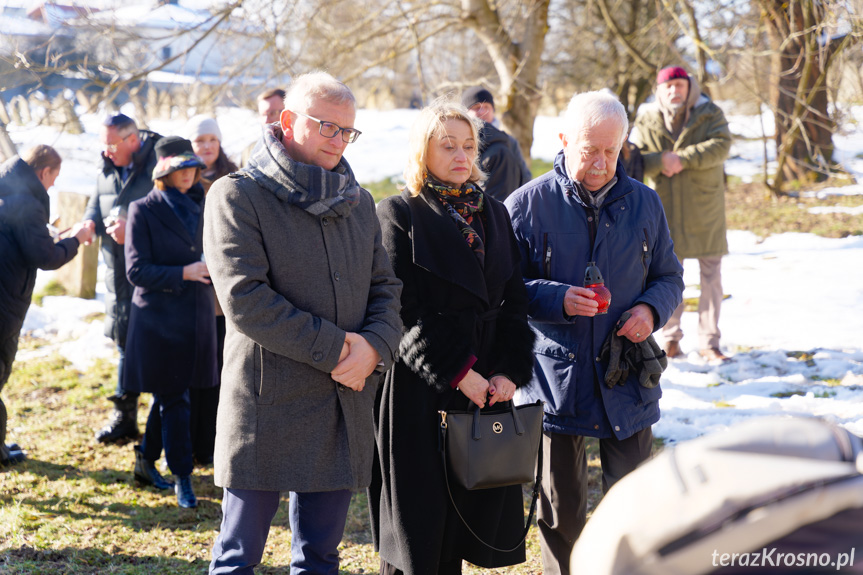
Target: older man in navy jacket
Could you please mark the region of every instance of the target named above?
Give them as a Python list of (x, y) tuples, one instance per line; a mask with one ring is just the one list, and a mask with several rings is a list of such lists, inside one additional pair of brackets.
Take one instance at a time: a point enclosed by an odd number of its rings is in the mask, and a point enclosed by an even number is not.
[[(587, 500), (587, 470), (584, 436), (599, 437), (604, 491), (650, 456), (652, 441), (651, 425), (659, 419), (660, 386), (642, 387), (635, 372), (620, 384), (609, 388), (604, 382), (607, 365), (599, 359), (601, 346), (625, 311), (631, 314), (616, 334), (635, 343), (642, 342), (665, 323), (683, 297), (682, 267), (675, 256), (661, 201), (653, 190), (626, 176), (618, 156), (629, 126), (624, 107), (612, 96), (596, 91), (573, 96), (564, 118), (563, 149), (556, 157), (553, 170), (516, 191), (505, 201), (520, 246), (523, 274), (530, 298), (529, 317), (537, 334), (535, 372), (533, 382), (519, 390), (521, 401), (545, 401), (543, 491), (539, 518), (544, 574), (569, 573), (569, 554), (585, 523)], [(594, 292), (582, 286), (588, 262), (596, 262), (612, 295), (607, 314), (599, 314)]]

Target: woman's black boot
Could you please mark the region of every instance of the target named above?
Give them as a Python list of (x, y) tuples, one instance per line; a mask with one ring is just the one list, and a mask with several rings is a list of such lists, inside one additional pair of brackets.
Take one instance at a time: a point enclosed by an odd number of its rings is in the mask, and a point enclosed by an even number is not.
[(141, 483), (152, 486), (158, 489), (165, 490), (173, 488), (174, 486), (173, 482), (166, 480), (157, 470), (154, 463), (145, 459), (139, 445), (135, 445), (134, 448), (136, 460), (135, 464), (134, 473), (135, 479)]

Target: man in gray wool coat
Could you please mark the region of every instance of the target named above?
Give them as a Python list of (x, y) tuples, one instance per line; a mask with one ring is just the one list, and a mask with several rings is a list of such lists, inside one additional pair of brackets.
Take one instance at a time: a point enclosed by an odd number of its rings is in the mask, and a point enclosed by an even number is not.
[(294, 78), (278, 123), (266, 127), (247, 167), (216, 182), (208, 193), (205, 211), (204, 252), (216, 291), (228, 322), (214, 462), (215, 483), (224, 488), (222, 526), (214, 546), (210, 574), (250, 573), (261, 560), (271, 522), (278, 508), (281, 492), (291, 492), (289, 510), (292, 545), (291, 573), (338, 573), (338, 552), (352, 491), (369, 486), (374, 446), (373, 411), (379, 372), (390, 367), (401, 336), (399, 305), (401, 287), (381, 243), (381, 233), (372, 196), (358, 185), (342, 153), (361, 133), (354, 129), (355, 100), (349, 88), (326, 73), (317, 72)]

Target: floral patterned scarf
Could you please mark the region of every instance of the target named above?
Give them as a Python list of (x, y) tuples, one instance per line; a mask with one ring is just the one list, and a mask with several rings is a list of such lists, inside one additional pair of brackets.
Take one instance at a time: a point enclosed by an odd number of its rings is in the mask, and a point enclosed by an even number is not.
[(425, 184), (435, 195), (444, 207), (481, 264), (484, 264), (485, 251), (483, 237), (482, 222), (479, 217), (484, 207), (484, 198), (482, 193), (473, 183), (465, 183), (459, 189), (443, 184), (427, 173), (425, 180)]

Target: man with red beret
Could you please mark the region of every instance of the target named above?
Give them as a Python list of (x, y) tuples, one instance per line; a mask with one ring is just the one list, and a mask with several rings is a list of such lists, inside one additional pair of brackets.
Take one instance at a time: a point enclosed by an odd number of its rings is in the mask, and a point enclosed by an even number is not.
[[(698, 84), (683, 68), (674, 66), (661, 69), (657, 77), (655, 102), (641, 107), (630, 140), (639, 147), (643, 155), (645, 182), (656, 190), (662, 200), (678, 259), (697, 258), (699, 262), (701, 291), (698, 309), (699, 354), (708, 361), (717, 362), (729, 359), (720, 349), (719, 313), (723, 295), (721, 283), (721, 257), (729, 252), (726, 238), (724, 162), (728, 156), (731, 144), (731, 137), (727, 121), (721, 109), (702, 93)], [(662, 329), (665, 351), (670, 358), (682, 356), (680, 341), (683, 336), (681, 321), (683, 306), (682, 302)]]

